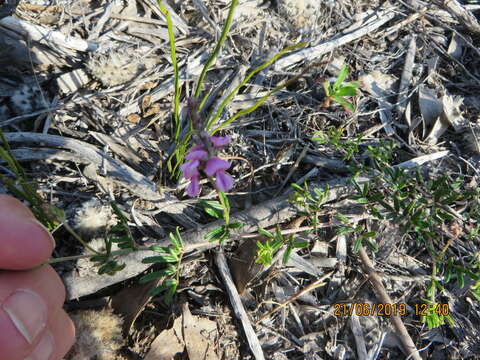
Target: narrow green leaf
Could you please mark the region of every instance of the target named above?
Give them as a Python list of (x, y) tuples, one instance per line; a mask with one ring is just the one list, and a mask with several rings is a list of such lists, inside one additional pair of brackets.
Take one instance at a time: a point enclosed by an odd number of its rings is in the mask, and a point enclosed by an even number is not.
[(351, 221), (346, 216), (340, 213), (336, 213), (335, 215), (338, 219), (344, 223), (348, 223)]
[(333, 88), (334, 92), (336, 91), (345, 80), (347, 78), (349, 71), (349, 66), (345, 64), (344, 64), (340, 70), (339, 74), (335, 82), (334, 83)]
[(211, 118), (208, 122), (207, 127), (207, 132), (213, 126), (220, 117), (225, 107), (238, 92), (241, 88), (245, 86), (252, 77), (256, 74), (272, 64), (276, 61), (282, 56), (286, 53), (306, 46), (306, 43), (302, 43), (289, 46), (285, 48), (279, 52), (266, 62), (252, 70), (245, 78), (242, 82), (235, 87), (222, 102), (219, 107), (216, 113)]
[(365, 240), (361, 237), (357, 237), (359, 238), (356, 238), (354, 245), (354, 253), (358, 253), (359, 250), (361, 245), (362, 245), (362, 241)]
[(223, 213), (215, 209), (211, 208), (206, 208), (204, 209), (207, 214), (215, 218), (219, 219), (223, 217)]
[(178, 260), (175, 256), (171, 255), (165, 255), (161, 256), (158, 256), (146, 257), (142, 259), (142, 263), (148, 264), (151, 263), (168, 263), (177, 262)]
[(288, 80), (277, 86), (272, 90), (262, 97), (253, 105), (247, 108), (241, 110), (227, 120), (221, 124), (214, 130), (210, 133), (213, 135), (220, 130), (229, 125), (233, 122), (239, 117), (250, 113), (254, 111), (264, 103), (267, 99), (271, 97), (271, 95), (283, 89), (293, 83), (299, 80), (303, 75), (307, 68), (302, 71), (302, 73)]
[(243, 226), (243, 224), (239, 222), (231, 222), (233, 223), (229, 223), (228, 226), (229, 229), (235, 229), (239, 228)]
[(331, 85), (329, 81), (325, 81), (323, 84), (323, 86), (326, 96), (329, 97), (331, 96), (333, 92), (331, 88)]
[(146, 283), (171, 275), (175, 274), (175, 271), (172, 271), (172, 269), (166, 269), (158, 271), (152, 272), (143, 276), (139, 279), (139, 283), (143, 284)]
[(285, 266), (288, 262), (290, 258), (293, 248), (291, 246), (287, 246), (287, 247), (283, 255), (283, 257), (282, 261)]
[(259, 233), (264, 236), (268, 237), (269, 238), (274, 238), (274, 235), (268, 231), (260, 227), (259, 226), (258, 233)]
[(295, 248), (299, 248), (300, 249), (305, 248), (309, 246), (309, 242), (305, 241), (296, 241), (293, 243), (293, 247)]
[(218, 55), (223, 44), (226, 39), (231, 26), (233, 20), (234, 10), (238, 4), (239, 0), (232, 0), (230, 6), (226, 21), (223, 28), (221, 35), (213, 51), (202, 70), (198, 80), (197, 85), (195, 92), (195, 98), (199, 98), (203, 86), (203, 82), (208, 70), (213, 63), (215, 59)]
[(347, 101), (341, 97), (337, 96), (333, 96), (334, 100), (339, 104), (341, 105), (347, 110), (351, 112), (354, 112), (355, 110), (355, 108), (353, 104)]
[(213, 230), (206, 234), (205, 239), (206, 240), (211, 242), (216, 240), (220, 238), (224, 234), (225, 230), (223, 226), (220, 226), (213, 229)]
[(210, 201), (202, 200), (201, 202), (200, 200), (200, 205), (202, 205), (205, 207), (209, 207), (218, 210), (222, 211), (223, 209), (223, 207), (220, 202), (216, 201)]

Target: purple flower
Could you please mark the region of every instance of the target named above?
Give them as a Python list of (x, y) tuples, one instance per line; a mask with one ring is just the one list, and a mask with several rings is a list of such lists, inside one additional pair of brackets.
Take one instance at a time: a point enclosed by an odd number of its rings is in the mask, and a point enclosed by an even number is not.
[(200, 163), (199, 160), (192, 160), (180, 166), (181, 171), (183, 172), (183, 176), (187, 179), (190, 179), (196, 176), (199, 176), (198, 167)]
[(204, 171), (208, 176), (212, 176), (217, 173), (221, 171), (227, 170), (230, 166), (230, 163), (217, 157), (213, 157), (207, 161)]
[(192, 197), (196, 197), (200, 194), (200, 190), (199, 175), (198, 176), (194, 176), (190, 179), (191, 181), (186, 190), (188, 196)]
[(231, 138), (228, 136), (224, 137), (210, 136), (210, 140), (215, 148), (219, 148), (228, 144)]
[(229, 190), (233, 187), (233, 182), (234, 184), (233, 178), (228, 174), (224, 172), (229, 168), (231, 164), (227, 161), (221, 159), (217, 157), (215, 157), (208, 160), (204, 170), (207, 175), (210, 176), (216, 175), (216, 185), (218, 189), (225, 192)]
[(200, 147), (197, 149), (192, 148), (189, 152), (185, 157), (185, 159), (190, 160), (196, 160), (198, 161), (207, 159), (208, 153), (203, 147)]
[[(189, 197), (198, 197), (201, 191), (200, 184), (200, 169), (209, 177), (215, 177), (216, 186), (218, 190), (225, 192), (233, 188), (234, 180), (225, 170), (229, 169), (231, 165), (229, 162), (215, 156), (210, 158), (213, 154), (210, 152), (228, 144), (230, 140), (229, 136), (223, 137), (210, 136), (207, 135), (201, 140), (204, 144), (193, 146), (185, 157), (188, 161), (180, 166), (184, 178), (190, 180), (190, 183), (187, 187), (186, 192)], [(208, 141), (211, 143), (206, 144)]]
[(217, 173), (216, 181), (216, 185), (219, 190), (225, 192), (229, 191), (233, 186), (234, 181), (232, 177), (227, 173), (221, 171)]

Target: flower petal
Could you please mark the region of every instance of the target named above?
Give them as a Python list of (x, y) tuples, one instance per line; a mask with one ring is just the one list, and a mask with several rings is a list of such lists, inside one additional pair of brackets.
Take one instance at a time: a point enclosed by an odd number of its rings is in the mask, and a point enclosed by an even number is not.
[(221, 191), (225, 192), (230, 190), (233, 186), (234, 182), (233, 178), (227, 173), (223, 171), (219, 171), (218, 173), (217, 171), (216, 184), (217, 188)]
[(230, 166), (230, 163), (217, 157), (213, 157), (207, 161), (204, 171), (208, 176), (212, 176), (219, 171), (227, 170)]
[(186, 189), (186, 192), (189, 197), (196, 197), (200, 194), (200, 190), (199, 177), (197, 176), (191, 178), (191, 182), (190, 183)]
[(193, 151), (201, 150), (205, 150), (205, 147), (202, 145), (196, 145), (190, 148), (190, 152)]
[(183, 176), (187, 179), (192, 179), (190, 178), (197, 176), (197, 178), (199, 174), (198, 170), (199, 160), (194, 160), (188, 162), (181, 165), (180, 168), (183, 173)]
[(193, 148), (189, 151), (189, 152), (185, 157), (185, 159), (190, 160), (205, 160), (208, 154), (206, 150), (203, 149), (205, 148), (200, 147), (194, 150), (197, 146)]
[(220, 137), (214, 136), (210, 136), (210, 139), (214, 147), (217, 148), (227, 145), (230, 142), (231, 138), (230, 136)]

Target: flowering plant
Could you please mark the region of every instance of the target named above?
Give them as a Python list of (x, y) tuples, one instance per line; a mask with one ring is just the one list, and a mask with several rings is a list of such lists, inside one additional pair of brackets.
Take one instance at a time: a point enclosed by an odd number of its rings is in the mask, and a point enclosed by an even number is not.
[(229, 191), (233, 186), (234, 180), (229, 174), (225, 172), (231, 165), (228, 161), (221, 159), (214, 154), (216, 150), (228, 144), (230, 140), (229, 136), (224, 137), (210, 136), (205, 132), (201, 132), (197, 138), (197, 145), (193, 146), (184, 158), (189, 161), (180, 166), (184, 178), (191, 180), (186, 190), (187, 195), (191, 197), (197, 197), (200, 193), (200, 176), (201, 172), (205, 173), (209, 179), (213, 180), (214, 177), (217, 190), (224, 192)]

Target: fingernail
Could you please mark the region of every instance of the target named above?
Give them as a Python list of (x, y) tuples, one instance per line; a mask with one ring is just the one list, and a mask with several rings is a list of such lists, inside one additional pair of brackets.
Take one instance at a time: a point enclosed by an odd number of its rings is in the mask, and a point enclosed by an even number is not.
[(52, 354), (54, 349), (54, 340), (52, 335), (50, 331), (46, 331), (33, 351), (25, 360), (48, 360)]
[(45, 328), (47, 319), (47, 308), (46, 304), (42, 298), (31, 290), (22, 289), (16, 291), (6, 299), (2, 306), (4, 310), (9, 316), (11, 320), (19, 332), (21, 333), (28, 343), (32, 344), (43, 329)]
[(33, 222), (38, 225), (46, 232), (48, 236), (51, 240), (54, 248), (56, 247), (56, 243), (53, 237), (49, 231), (41, 222), (36, 219), (32, 219)]

